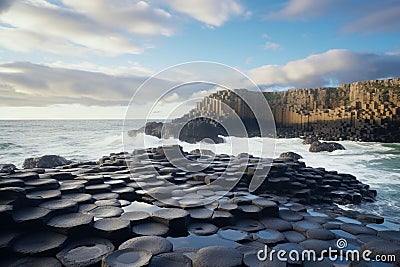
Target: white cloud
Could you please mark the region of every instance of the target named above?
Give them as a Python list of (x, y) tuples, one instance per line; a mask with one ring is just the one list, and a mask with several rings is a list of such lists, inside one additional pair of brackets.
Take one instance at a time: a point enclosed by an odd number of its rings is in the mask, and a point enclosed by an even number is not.
[[(133, 75), (127, 76), (115, 76), (97, 72), (93, 72), (63, 68), (52, 67), (24, 62), (0, 63), (0, 91), (1, 99), (0, 106), (47, 106), (57, 104), (73, 104), (105, 106), (127, 105), (133, 94), (147, 78)], [(171, 83), (163, 80), (156, 79), (152, 81), (156, 87), (141, 94), (140, 97), (133, 101), (141, 104), (152, 102), (162, 94), (164, 88), (169, 88)]]
[(347, 83), (355, 81), (374, 79), (397, 76), (400, 72), (400, 56), (394, 56), (363, 53), (359, 53), (348, 50), (339, 50), (330, 50), (324, 53), (312, 55), (302, 59), (289, 62), (284, 65), (266, 65), (250, 70), (248, 75), (258, 84), (269, 87), (274, 86), (312, 87), (326, 86), (330, 81), (334, 80), (340, 83)]
[(221, 26), (232, 17), (242, 15), (246, 18), (251, 17), (251, 13), (245, 11), (244, 7), (236, 0), (217, 0), (219, 1), (211, 0), (156, 0), (159, 2), (168, 6), (176, 11), (187, 15), (193, 18), (210, 26)]
[(264, 46), (264, 49), (267, 50), (272, 50), (274, 51), (282, 49), (281, 45), (280, 44), (269, 41), (267, 41)]
[(38, 49), (48, 52), (60, 54), (85, 55), (95, 53), (108, 56), (114, 56), (124, 54), (140, 54), (146, 47), (139, 44), (143, 35), (171, 35), (175, 31), (170, 14), (162, 9), (151, 6), (145, 2), (111, 1), (100, 0), (92, 1), (78, 1), (72, 0), (64, 1), (60, 7), (43, 0), (14, 1), (0, 16), (0, 22), (10, 27), (0, 27), (0, 45), (10, 50), (21, 52), (27, 52)]

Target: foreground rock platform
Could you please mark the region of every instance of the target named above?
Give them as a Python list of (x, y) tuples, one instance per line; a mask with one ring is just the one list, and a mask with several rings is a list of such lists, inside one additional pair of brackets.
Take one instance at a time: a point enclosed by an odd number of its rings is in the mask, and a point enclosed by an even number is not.
[[(101, 158), (97, 164), (87, 163), (75, 163), (54, 168), (5, 171), (0, 173), (0, 215), (2, 226), (0, 230), (0, 266), (272, 266), (397, 266), (400, 262), (400, 225), (386, 221), (380, 216), (341, 209), (337, 205), (352, 204), (374, 201), (377, 192), (357, 180), (354, 176), (318, 168), (307, 167), (298, 156), (288, 155), (274, 160), (262, 159), (245, 154), (235, 156), (192, 153), (182, 152), (184, 159), (167, 157), (169, 146), (125, 153), (117, 153)], [(335, 248), (339, 239), (345, 239), (348, 245), (344, 248), (360, 251), (371, 250), (373, 256), (384, 253), (396, 255), (396, 261), (382, 263), (358, 261), (352, 258), (334, 262), (325, 256), (322, 262), (293, 261), (283, 262), (275, 257), (273, 262), (262, 262), (257, 257), (257, 253), (264, 248), (302, 251), (311, 248), (318, 254), (328, 247)], [(249, 184), (259, 170), (268, 167), (270, 171), (256, 191), (249, 193)], [(232, 186), (230, 191), (223, 187), (227, 184)], [(178, 161), (185, 163), (179, 166)]]

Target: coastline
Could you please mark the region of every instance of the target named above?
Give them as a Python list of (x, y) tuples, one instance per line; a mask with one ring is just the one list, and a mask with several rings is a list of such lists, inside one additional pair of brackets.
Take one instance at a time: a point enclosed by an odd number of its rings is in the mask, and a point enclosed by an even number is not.
[[(294, 242), (297, 249), (331, 247), (340, 238), (344, 238), (359, 250), (373, 248), (377, 241), (387, 245), (378, 248), (391, 247), (393, 253), (398, 253), (400, 225), (384, 222), (382, 217), (343, 210), (332, 203), (369, 201), (374, 192), (350, 175), (306, 167), (305, 163), (290, 159), (275, 159), (264, 188), (255, 193), (248, 193), (249, 176), (255, 164), (247, 163), (245, 175), (241, 176), (233, 191), (218, 201), (199, 206), (196, 200), (220, 194), (220, 189), (213, 190), (195, 189), (213, 181), (215, 174), (228, 167), (230, 173), (236, 173), (237, 167), (228, 166), (227, 162), (232, 158), (237, 166), (246, 156), (231, 157), (227, 155), (216, 155), (215, 164), (202, 175), (189, 175), (173, 168), (165, 158), (165, 147), (138, 151), (131, 154), (114, 154), (100, 159), (99, 164), (89, 162), (48, 169), (39, 169), (26, 170), (2, 179), (3, 218), (9, 228), (7, 232), (8, 240), (2, 248), (1, 253), (18, 252), (16, 261), (24, 260), (25, 256), (50, 256), (49, 261), (55, 260), (55, 256), (65, 264), (65, 259), (71, 260), (71, 244), (99, 246), (106, 243), (107, 249), (101, 250), (104, 256), (123, 244), (122, 248), (139, 246), (143, 240), (154, 240), (155, 236), (163, 236), (162, 242), (167, 245), (160, 255), (169, 254), (162, 256), (150, 255), (150, 262), (167, 260), (173, 253), (173, 259), (182, 264), (197, 264), (211, 255), (211, 248), (199, 250), (199, 246), (211, 247), (220, 244), (226, 247), (247, 266), (257, 266), (256, 254), (263, 246), (288, 248)], [(181, 193), (175, 192), (172, 200), (184, 205), (185, 209), (177, 208), (159, 201), (158, 197), (165, 196), (165, 184), (148, 169), (149, 159), (161, 177), (182, 186)], [(22, 228), (46, 232), (45, 238), (50, 247), (33, 247), (25, 241), (39, 238), (30, 232), (23, 233)], [(75, 226), (68, 218), (73, 213), (80, 218)], [(193, 161), (201, 159), (202, 155), (184, 154)], [(75, 241), (86, 233), (90, 233), (85, 240)], [(348, 188), (349, 193), (339, 192), (339, 188)], [(327, 204), (315, 204), (325, 197)], [(26, 206), (37, 206), (27, 213)], [(155, 211), (166, 207), (165, 214)], [(129, 160), (130, 171), (126, 165), (126, 155)], [(119, 250), (113, 254), (128, 252)], [(328, 193), (333, 195), (328, 202)], [(191, 248), (183, 248), (189, 243)], [(10, 198), (6, 204), (5, 196)], [(139, 212), (148, 211), (147, 215)], [(356, 195), (354, 190), (360, 190)], [(153, 236), (144, 238), (138, 236)]]

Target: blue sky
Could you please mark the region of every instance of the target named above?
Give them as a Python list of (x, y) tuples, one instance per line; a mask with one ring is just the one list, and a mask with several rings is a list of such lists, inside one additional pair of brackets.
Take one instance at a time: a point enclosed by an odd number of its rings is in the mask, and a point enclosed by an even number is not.
[[(149, 0), (145, 1), (125, 0), (97, 0), (93, 1), (71, 0), (3, 0), (0, 4), (0, 118), (123, 118), (128, 103), (133, 93), (145, 79), (169, 66), (189, 61), (213, 61), (231, 66), (243, 72), (265, 90), (294, 87), (317, 87), (347, 83), (360, 80), (399, 77), (400, 69), (400, 2), (396, 0), (291, 0), (287, 1), (267, 0)], [(183, 96), (177, 95), (169, 106), (182, 100)], [(157, 98), (157, 90), (147, 92), (150, 97)], [(147, 116), (138, 112), (137, 117)]]

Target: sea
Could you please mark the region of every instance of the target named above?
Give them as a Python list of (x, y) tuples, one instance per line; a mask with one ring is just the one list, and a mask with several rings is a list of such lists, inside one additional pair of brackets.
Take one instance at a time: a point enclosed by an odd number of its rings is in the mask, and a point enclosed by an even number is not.
[[(53, 154), (62, 156), (75, 161), (96, 161), (102, 156), (115, 152), (126, 151), (131, 151), (136, 148), (154, 147), (166, 144), (180, 143), (187, 152), (197, 148), (211, 149), (217, 153), (234, 154), (240, 152), (247, 152), (256, 156), (265, 156), (260, 148), (264, 142), (272, 142), (259, 137), (251, 138), (243, 138), (233, 137), (225, 138), (225, 143), (217, 144), (190, 144), (173, 139), (164, 141), (152, 136), (144, 136), (140, 134), (133, 138), (127, 139), (126, 130), (139, 128), (145, 124), (146, 120), (132, 120), (127, 123), (122, 120), (0, 120), (0, 164), (11, 163), (21, 168), (25, 158)], [(335, 170), (341, 173), (349, 173), (354, 175), (360, 180), (378, 191), (376, 202), (344, 206), (345, 209), (351, 209), (383, 216), (388, 221), (400, 224), (400, 144), (371, 143), (346, 141), (339, 142), (347, 149), (338, 151), (314, 153), (308, 152), (308, 145), (303, 145), (301, 138), (279, 139), (272, 140), (275, 145), (275, 156), (278, 157), (280, 153), (290, 151), (300, 154), (307, 166), (316, 167), (322, 167), (328, 170)], [(247, 151), (242, 151), (242, 146)], [(235, 149), (231, 150), (234, 144)]]

